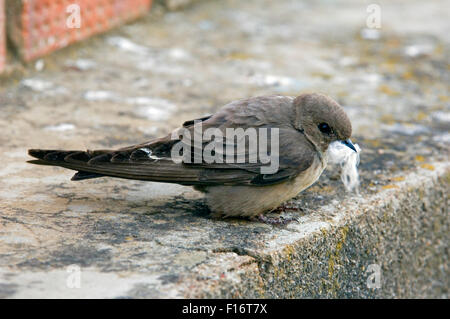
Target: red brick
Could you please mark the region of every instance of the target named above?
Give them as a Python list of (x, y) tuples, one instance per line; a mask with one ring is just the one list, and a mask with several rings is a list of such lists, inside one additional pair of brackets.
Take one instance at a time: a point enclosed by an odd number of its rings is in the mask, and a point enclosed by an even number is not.
[[(23, 60), (30, 61), (75, 42), (108, 30), (123, 23), (134, 19), (147, 13), (153, 0), (7, 0), (8, 20), (8, 32), (12, 41), (17, 48)], [(81, 28), (69, 28), (66, 23), (70, 15), (67, 11), (68, 5), (76, 4), (80, 6)]]
[(5, 67), (6, 61), (6, 41), (5, 20), (5, 11), (4, 0), (0, 0), (0, 73), (2, 73)]

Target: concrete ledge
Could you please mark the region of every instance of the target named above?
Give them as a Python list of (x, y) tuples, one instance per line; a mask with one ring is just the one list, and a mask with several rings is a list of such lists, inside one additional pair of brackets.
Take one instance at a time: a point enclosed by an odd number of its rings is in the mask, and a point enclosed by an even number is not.
[[(0, 298), (39, 297), (75, 298), (213, 297), (365, 297), (429, 297), (448, 298), (448, 261), (449, 117), (448, 74), (447, 17), (439, 7), (415, 0), (407, 7), (389, 2), (382, 7), (386, 26), (375, 39), (364, 39), (360, 2), (349, 0), (332, 7), (321, 2), (252, 0), (248, 1), (207, 1), (182, 12), (174, 12), (123, 27), (104, 36), (95, 38), (44, 60), (45, 67), (40, 71), (29, 70), (26, 78), (0, 87), (0, 155)], [(237, 219), (212, 220), (199, 193), (182, 186), (107, 179), (70, 182), (71, 172), (59, 168), (30, 166), (26, 162), (28, 148), (86, 149), (121, 147), (166, 134), (185, 120), (197, 118), (234, 99), (274, 93), (292, 95), (308, 91), (324, 92), (338, 99), (348, 113), (354, 128), (353, 141), (361, 146), (361, 195), (346, 194), (335, 170), (328, 170), (315, 185), (288, 203), (299, 211), (285, 213), (299, 218), (299, 222), (279, 227)], [(396, 19), (398, 10), (417, 27), (433, 16), (433, 26), (427, 27), (425, 36)], [(380, 267), (380, 288), (367, 288), (367, 278), (375, 274), (372, 264)], [(336, 34), (330, 34), (330, 24), (340, 26)], [(319, 23), (325, 15), (331, 24)]]
[(178, 10), (184, 8), (193, 3), (200, 0), (159, 0), (160, 3), (164, 5), (167, 9), (172, 10)]
[[(247, 296), (275, 298), (370, 298), (378, 297), (391, 298), (448, 298), (448, 277), (447, 249), (449, 225), (448, 220), (448, 205), (449, 167), (447, 163), (435, 164), (438, 169), (423, 179), (418, 173), (409, 174), (406, 179), (414, 182), (403, 182), (397, 189), (384, 191), (367, 201), (355, 198), (350, 200), (354, 204), (330, 205), (321, 208), (326, 211), (335, 211), (331, 216), (307, 216), (301, 225), (293, 224), (288, 227), (288, 232), (278, 232), (275, 241), (266, 243), (269, 248), (255, 251), (241, 251), (240, 254), (250, 254), (258, 264), (259, 279), (255, 280), (249, 276), (242, 276), (242, 290), (232, 290), (233, 284), (219, 285), (226, 288), (214, 293), (205, 293), (206, 296), (223, 297)], [(381, 287), (368, 289), (367, 282), (373, 271), (366, 271), (371, 264), (378, 264), (381, 269)], [(248, 271), (254, 274), (254, 268)]]
[[(171, 216), (171, 225), (162, 221), (163, 215), (156, 218), (136, 217), (134, 225), (94, 223), (90, 231), (105, 236), (103, 240), (93, 239), (75, 244), (61, 243), (47, 252), (43, 257), (27, 258), (15, 266), (21, 271), (9, 271), (2, 266), (0, 292), (2, 297), (38, 297), (43, 290), (46, 297), (142, 297), (239, 298), (294, 298), (305, 297), (372, 298), (376, 297), (399, 298), (448, 298), (447, 274), (448, 210), (448, 188), (450, 176), (448, 163), (433, 163), (434, 171), (419, 171), (406, 176), (405, 181), (397, 183), (395, 188), (385, 190), (370, 198), (353, 197), (340, 204), (330, 204), (323, 206), (313, 204), (307, 209), (316, 212), (305, 214), (298, 223), (293, 223), (286, 227), (275, 227), (235, 220), (230, 222), (212, 221), (201, 217)], [(66, 284), (70, 275), (67, 266), (75, 264), (81, 267), (81, 289), (69, 289)], [(367, 280), (371, 273), (366, 270), (372, 263), (381, 266), (381, 288), (367, 288)], [(128, 246), (117, 251), (112, 242)], [(139, 232), (126, 237), (125, 230)], [(143, 242), (144, 233), (153, 240)], [(138, 223), (141, 218), (147, 219), (144, 224)]]

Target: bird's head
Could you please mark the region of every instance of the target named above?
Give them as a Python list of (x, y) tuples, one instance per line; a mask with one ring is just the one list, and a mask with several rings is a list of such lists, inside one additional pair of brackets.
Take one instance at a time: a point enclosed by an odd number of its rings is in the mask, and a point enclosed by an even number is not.
[(330, 143), (340, 141), (347, 146), (356, 152), (355, 148), (350, 140), (352, 129), (351, 123), (343, 108), (336, 102), (332, 99), (322, 94), (312, 93), (314, 94), (303, 94), (294, 99), (295, 121), (294, 125), (297, 129), (303, 132), (309, 139), (321, 151), (325, 153)]

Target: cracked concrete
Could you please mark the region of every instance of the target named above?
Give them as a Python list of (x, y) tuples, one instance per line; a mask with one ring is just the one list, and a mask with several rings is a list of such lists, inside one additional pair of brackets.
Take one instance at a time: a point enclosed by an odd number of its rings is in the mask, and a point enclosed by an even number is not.
[[(29, 66), (23, 79), (10, 79), (0, 88), (0, 155), (0, 298), (42, 297), (73, 298), (256, 297), (335, 297), (364, 298), (427, 297), (448, 298), (448, 263), (449, 105), (449, 25), (443, 0), (433, 4), (416, 1), (382, 2), (382, 28), (369, 36), (365, 28), (366, 4), (348, 0), (338, 4), (313, 1), (203, 1), (183, 11), (157, 14), (56, 53), (43, 60), (45, 67), (40, 73)], [(200, 194), (184, 186), (110, 179), (70, 182), (71, 172), (58, 168), (26, 165), (28, 148), (94, 149), (126, 146), (168, 133), (184, 121), (207, 114), (233, 99), (274, 93), (292, 95), (307, 91), (321, 91), (337, 99), (346, 109), (354, 126), (354, 141), (362, 147), (360, 195), (346, 193), (338, 177), (329, 169), (317, 183), (289, 203), (303, 211), (284, 213), (298, 217), (300, 222), (279, 227), (237, 219), (211, 220)], [(381, 289), (367, 288), (368, 268), (372, 263), (381, 266)], [(80, 267), (80, 288), (70, 288), (71, 265)]]

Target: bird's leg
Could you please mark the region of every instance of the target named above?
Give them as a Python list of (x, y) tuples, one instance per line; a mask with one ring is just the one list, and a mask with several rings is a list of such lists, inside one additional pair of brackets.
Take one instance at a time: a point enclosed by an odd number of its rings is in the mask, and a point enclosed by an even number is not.
[(277, 218), (268, 217), (263, 214), (261, 214), (253, 218), (252, 219), (252, 220), (262, 222), (267, 224), (276, 225), (286, 225), (290, 223), (290, 222), (297, 221), (297, 219), (292, 217), (285, 217), (281, 216)]

